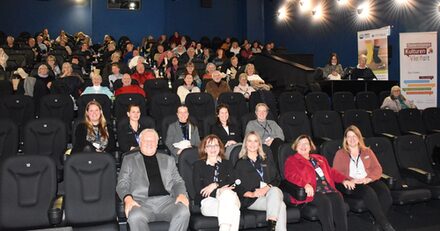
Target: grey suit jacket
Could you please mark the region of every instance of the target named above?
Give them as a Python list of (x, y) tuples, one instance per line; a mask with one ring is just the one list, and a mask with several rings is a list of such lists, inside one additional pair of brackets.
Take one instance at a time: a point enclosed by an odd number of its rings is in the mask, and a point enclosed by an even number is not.
[[(169, 125), (167, 132), (166, 140), (165, 143), (168, 148), (172, 154), (176, 159), (177, 161), (177, 151), (179, 150), (172, 145), (183, 140), (183, 134), (178, 121), (175, 122)], [(196, 126), (192, 125), (190, 127), (190, 142), (192, 146), (198, 146), (200, 143), (200, 138), (199, 134), (198, 129)]]
[[(142, 204), (146, 204), (148, 199), (149, 182), (142, 154), (137, 152), (124, 157), (118, 179), (116, 190), (122, 201), (126, 195), (131, 194), (135, 201)], [(178, 171), (173, 157), (160, 153), (156, 153), (157, 159), (159, 165), (161, 177), (165, 188), (170, 194), (170, 196), (175, 198), (180, 194), (187, 195), (185, 184)]]

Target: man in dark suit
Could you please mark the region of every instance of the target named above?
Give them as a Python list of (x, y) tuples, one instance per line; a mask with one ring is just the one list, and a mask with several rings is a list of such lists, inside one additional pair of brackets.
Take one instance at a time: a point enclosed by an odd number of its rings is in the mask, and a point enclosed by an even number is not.
[(187, 231), (190, 216), (188, 199), (184, 181), (179, 174), (173, 157), (157, 152), (159, 137), (156, 131), (152, 129), (144, 129), (140, 135), (140, 151), (124, 157), (116, 189), (119, 196), (125, 203), (125, 211), (131, 231), (149, 231), (148, 223), (156, 221), (166, 221), (170, 222), (169, 230), (176, 231)]

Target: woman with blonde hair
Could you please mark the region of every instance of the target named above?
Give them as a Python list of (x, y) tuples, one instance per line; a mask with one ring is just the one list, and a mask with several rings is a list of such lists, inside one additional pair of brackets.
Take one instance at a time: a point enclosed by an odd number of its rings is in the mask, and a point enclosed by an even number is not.
[(251, 131), (245, 136), (241, 150), (239, 154), (239, 159), (235, 165), (236, 174), (238, 179), (241, 179), (241, 184), (236, 187), (241, 203), (242, 207), (252, 210), (266, 211), (266, 219), (268, 222), (269, 230), (273, 230), (282, 231), (287, 230), (286, 225), (286, 206), (283, 201), (283, 192), (277, 187), (280, 183), (280, 179), (277, 168), (272, 159), (268, 158), (267, 157), (263, 150), (262, 143), (259, 135), (255, 132)]
[(386, 231), (393, 231), (394, 229), (389, 222), (386, 215), (392, 204), (392, 199), (390, 191), (384, 183), (380, 180), (382, 173), (382, 168), (373, 151), (365, 145), (361, 132), (356, 126), (352, 125), (345, 130), (342, 149), (338, 150), (333, 161), (333, 167), (339, 171), (356, 184), (356, 186), (352, 193), (347, 196), (362, 199), (368, 209), (382, 229)]
[(72, 153), (80, 152), (84, 151), (91, 152), (109, 152), (113, 150), (114, 146), (114, 137), (112, 133), (112, 129), (110, 129), (104, 116), (101, 105), (96, 101), (90, 101), (86, 106), (84, 117), (84, 121), (78, 125), (75, 131), (75, 139), (73, 143)]
[(240, 215), (240, 201), (237, 195), (234, 191), (235, 187), (233, 185), (235, 178), (233, 171), (232, 163), (224, 158), (224, 146), (219, 137), (211, 134), (205, 137), (200, 144), (199, 149), (200, 160), (194, 163), (193, 168), (193, 182), (196, 195), (194, 199), (196, 204), (201, 205), (201, 213), (205, 216), (218, 217), (219, 229), (221, 231), (230, 231), (239, 229)]

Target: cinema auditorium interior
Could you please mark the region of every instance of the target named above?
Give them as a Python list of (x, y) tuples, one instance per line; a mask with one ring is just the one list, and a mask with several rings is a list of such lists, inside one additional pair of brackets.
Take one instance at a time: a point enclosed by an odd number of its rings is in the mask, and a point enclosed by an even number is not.
[(0, 0), (0, 230), (89, 231), (150, 231), (302, 230), (317, 231), (440, 231), (440, 136), (440, 119), (438, 79), (439, 60), (440, 1), (436, 0)]

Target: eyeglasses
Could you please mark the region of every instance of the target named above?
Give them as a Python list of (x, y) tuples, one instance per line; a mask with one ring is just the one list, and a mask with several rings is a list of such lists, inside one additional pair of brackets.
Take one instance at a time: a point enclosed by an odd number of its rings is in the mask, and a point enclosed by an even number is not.
[(206, 145), (205, 147), (208, 149), (213, 148), (219, 148), (219, 145)]

